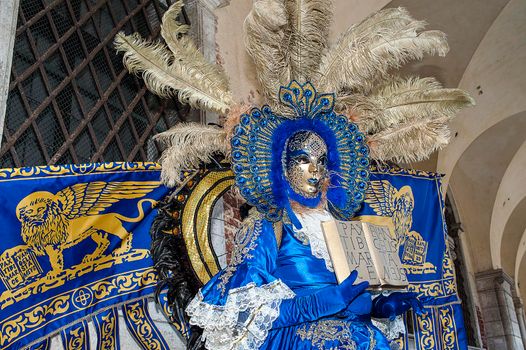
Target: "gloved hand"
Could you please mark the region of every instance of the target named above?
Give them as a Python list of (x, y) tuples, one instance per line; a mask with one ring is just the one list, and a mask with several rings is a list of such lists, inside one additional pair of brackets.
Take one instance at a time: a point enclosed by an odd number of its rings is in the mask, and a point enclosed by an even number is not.
[(392, 320), (412, 308), (416, 314), (422, 314), (423, 310), (423, 304), (417, 297), (419, 293), (409, 292), (394, 292), (388, 295), (381, 295), (375, 298), (373, 301), (371, 316), (375, 318), (388, 318)]
[(364, 292), (359, 295), (341, 312), (337, 315), (344, 318), (353, 315), (370, 315), (372, 306), (372, 298), (370, 292)]
[(273, 323), (272, 328), (276, 328), (287, 327), (317, 320), (324, 317), (336, 314), (344, 309), (359, 295), (370, 285), (367, 281), (353, 286), (357, 276), (357, 272), (353, 271), (349, 277), (340, 284), (323, 288), (312, 294), (283, 300), (280, 307), (280, 316)]

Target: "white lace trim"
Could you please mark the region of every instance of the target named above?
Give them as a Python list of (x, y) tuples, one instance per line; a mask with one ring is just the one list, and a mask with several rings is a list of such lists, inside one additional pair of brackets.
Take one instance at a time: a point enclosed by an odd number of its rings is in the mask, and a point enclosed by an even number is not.
[(249, 350), (258, 349), (264, 342), (273, 323), (279, 315), (279, 308), (282, 300), (292, 298), (296, 295), (281, 279), (259, 287), (251, 282), (246, 286), (230, 290), (224, 307), (203, 302), (203, 296), (200, 290), (185, 310), (190, 317), (190, 323), (203, 328), (203, 337), (207, 349), (214, 350)]
[(392, 321), (388, 319), (372, 319), (373, 325), (379, 329), (389, 341), (399, 338), (400, 334), (405, 334), (406, 330), (402, 315), (398, 316)]
[(306, 237), (308, 240), (307, 244), (310, 244), (311, 251), (314, 257), (325, 260), (325, 265), (328, 270), (332, 272), (334, 271), (329, 253), (326, 244), (321, 226), (321, 222), (326, 221), (333, 220), (333, 218), (329, 212), (325, 211), (311, 211), (297, 215), (302, 226), (302, 230), (296, 230), (295, 233), (301, 241), (302, 237)]

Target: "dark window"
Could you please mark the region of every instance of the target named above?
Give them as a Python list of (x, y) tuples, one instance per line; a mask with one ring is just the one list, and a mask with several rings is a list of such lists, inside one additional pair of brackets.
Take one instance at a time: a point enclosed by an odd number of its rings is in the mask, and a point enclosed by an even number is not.
[[(165, 1), (153, 0), (130, 1), (126, 0), (95, 1), (91, 0), (20, 0), (20, 4), (12, 67), (12, 77), (9, 87), (5, 127), (0, 150), (0, 167), (5, 167), (104, 161), (147, 161), (148, 142), (152, 135), (167, 129), (180, 119), (178, 105), (171, 101), (160, 100), (147, 91), (142, 80), (129, 74), (122, 65), (122, 55), (118, 55), (113, 48), (113, 38), (120, 30), (127, 33), (138, 32), (144, 37), (153, 38), (158, 37), (160, 20), (166, 8)], [(150, 153), (151, 158), (159, 155), (156, 151)]]

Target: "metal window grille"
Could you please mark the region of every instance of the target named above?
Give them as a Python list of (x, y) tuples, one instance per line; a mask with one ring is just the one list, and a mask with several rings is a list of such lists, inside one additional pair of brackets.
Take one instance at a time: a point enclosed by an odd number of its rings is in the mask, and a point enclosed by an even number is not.
[(147, 142), (151, 136), (166, 129), (176, 123), (182, 113), (174, 101), (162, 101), (147, 91), (142, 80), (128, 73), (122, 64), (122, 55), (116, 53), (113, 47), (113, 37), (123, 29), (127, 34), (138, 32), (144, 37), (156, 37), (160, 30), (160, 19), (170, 1), (162, 3), (157, 0), (20, 0), (19, 10), (4, 132), (0, 154), (0, 167), (8, 167), (124, 160), (129, 161), (151, 160), (157, 156), (158, 150)]

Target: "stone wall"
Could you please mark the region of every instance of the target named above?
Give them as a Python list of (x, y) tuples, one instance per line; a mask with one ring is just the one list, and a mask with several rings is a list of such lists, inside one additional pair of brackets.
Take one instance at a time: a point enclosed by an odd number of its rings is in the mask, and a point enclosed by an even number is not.
[(521, 350), (525, 348), (524, 347), (519, 324), (517, 317), (512, 290), (514, 287), (513, 280), (501, 270), (499, 269), (481, 272), (476, 275), (476, 282), (484, 320), (485, 344), (489, 350), (496, 349)]

